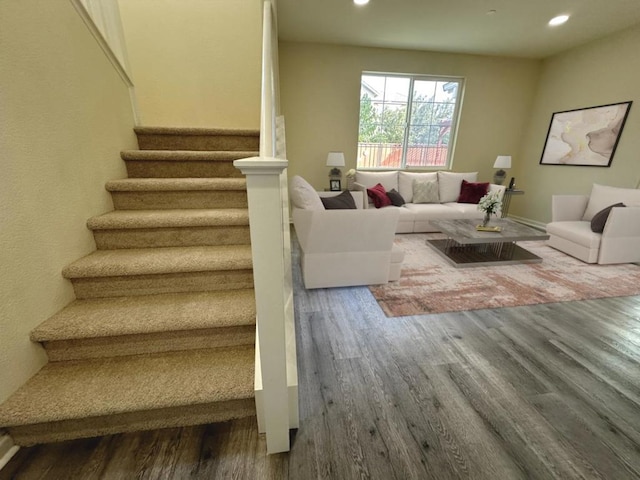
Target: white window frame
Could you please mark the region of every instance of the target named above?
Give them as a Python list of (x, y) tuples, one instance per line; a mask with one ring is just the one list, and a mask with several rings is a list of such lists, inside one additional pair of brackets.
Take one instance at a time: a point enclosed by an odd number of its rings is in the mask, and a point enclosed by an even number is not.
[[(400, 169), (423, 170), (436, 170), (451, 169), (453, 160), (461, 109), (464, 93), (464, 88), (465, 82), (463, 77), (447, 76), (439, 76), (419, 74), (410, 74), (390, 73), (367, 71), (363, 71), (361, 75), (361, 83), (364, 76), (371, 76), (405, 78), (409, 80), (409, 83), (406, 108), (406, 117), (404, 123), (404, 134), (401, 146), (402, 152), (400, 166), (387, 166), (361, 165), (361, 143), (358, 137), (358, 151), (357, 168), (361, 170), (396, 170)], [(458, 85), (450, 129), (446, 161), (445, 165), (407, 165), (407, 156), (409, 141), (414, 89), (414, 85), (416, 81), (445, 82), (454, 82)], [(360, 116), (363, 112), (359, 111), (358, 121), (360, 127)], [(360, 91), (360, 103), (362, 98), (362, 88)]]

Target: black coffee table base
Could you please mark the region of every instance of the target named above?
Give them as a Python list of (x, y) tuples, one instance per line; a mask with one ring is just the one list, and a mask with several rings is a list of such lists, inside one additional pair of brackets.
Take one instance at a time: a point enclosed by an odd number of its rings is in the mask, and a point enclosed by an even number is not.
[(452, 239), (441, 239), (437, 240), (427, 240), (427, 243), (433, 247), (437, 253), (450, 262), (453, 266), (458, 267), (491, 266), (530, 263), (538, 263), (543, 262), (541, 258), (512, 242), (498, 242), (474, 244), (460, 244)]

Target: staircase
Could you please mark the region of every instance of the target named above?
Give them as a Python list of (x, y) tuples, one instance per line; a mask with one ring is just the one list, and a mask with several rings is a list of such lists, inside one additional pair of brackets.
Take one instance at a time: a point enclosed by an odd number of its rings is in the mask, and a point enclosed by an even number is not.
[(0, 407), (0, 427), (6, 428), (17, 444), (25, 445), (130, 431), (208, 423), (255, 415), (254, 386), (255, 336), (255, 307), (245, 178), (232, 165), (233, 160), (257, 155), (259, 135), (258, 131), (152, 128), (136, 128), (140, 150), (121, 152), (130, 178), (108, 182), (106, 187), (113, 197), (115, 211), (89, 219), (87, 225), (93, 232), (98, 250), (68, 265), (61, 273), (73, 283), (76, 300), (34, 329), (31, 340), (43, 343), (50, 361)]

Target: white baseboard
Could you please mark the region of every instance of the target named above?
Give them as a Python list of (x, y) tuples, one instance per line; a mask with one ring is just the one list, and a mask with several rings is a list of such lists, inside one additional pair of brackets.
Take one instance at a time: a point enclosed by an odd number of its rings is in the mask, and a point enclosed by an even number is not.
[(19, 449), (19, 447), (15, 445), (9, 435), (0, 433), (0, 470), (4, 467), (15, 454)]

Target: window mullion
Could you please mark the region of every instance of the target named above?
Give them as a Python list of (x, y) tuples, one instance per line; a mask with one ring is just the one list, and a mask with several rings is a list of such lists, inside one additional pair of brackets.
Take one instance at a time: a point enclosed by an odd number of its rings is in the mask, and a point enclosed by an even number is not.
[(407, 98), (407, 110), (405, 120), (405, 125), (403, 142), (402, 149), (403, 153), (401, 163), (402, 169), (406, 169), (406, 161), (408, 152), (408, 148), (409, 131), (411, 120), (411, 110), (413, 102), (414, 81), (414, 77), (409, 77), (409, 90)]

